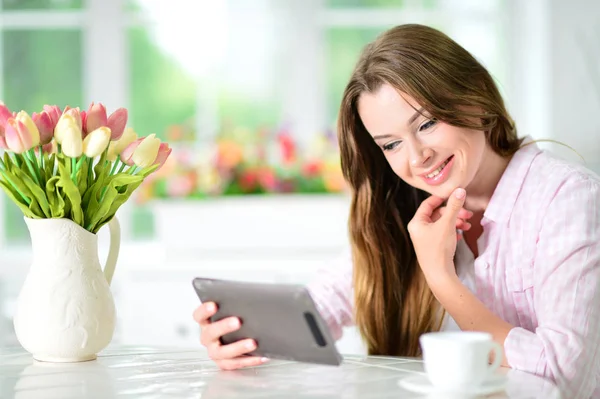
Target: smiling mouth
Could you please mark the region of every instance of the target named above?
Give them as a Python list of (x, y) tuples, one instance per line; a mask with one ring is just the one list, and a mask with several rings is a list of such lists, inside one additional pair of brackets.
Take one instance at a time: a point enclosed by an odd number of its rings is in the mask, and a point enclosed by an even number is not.
[(436, 169), (428, 174), (427, 175), (423, 175), (428, 179), (431, 179), (438, 175), (451, 160), (452, 160), (453, 156), (454, 155), (452, 155)]

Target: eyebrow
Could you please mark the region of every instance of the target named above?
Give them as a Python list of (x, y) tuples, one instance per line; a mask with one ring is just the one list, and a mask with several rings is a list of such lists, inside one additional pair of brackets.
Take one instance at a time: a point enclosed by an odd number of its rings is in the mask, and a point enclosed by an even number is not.
[[(419, 115), (422, 115), (423, 108), (422, 107), (416, 111), (409, 119), (407, 125), (409, 125), (409, 126), (416, 120)], [(377, 135), (373, 136), (374, 141), (375, 140), (386, 139), (393, 137), (393, 135), (389, 134), (385, 134), (381, 135)]]

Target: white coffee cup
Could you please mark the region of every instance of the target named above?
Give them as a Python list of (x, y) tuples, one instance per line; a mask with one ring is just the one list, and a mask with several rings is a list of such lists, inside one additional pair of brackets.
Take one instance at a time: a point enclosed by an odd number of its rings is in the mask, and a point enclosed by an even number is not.
[[(502, 362), (503, 354), (503, 347), (494, 341), (491, 334), (480, 332), (467, 332), (437, 332), (423, 334), (420, 338), (420, 343), (423, 354), (424, 369), (432, 385), (437, 388), (448, 391), (457, 391), (468, 390), (480, 386), (496, 371)], [(491, 352), (495, 353), (493, 364), (489, 365), (489, 356)]]

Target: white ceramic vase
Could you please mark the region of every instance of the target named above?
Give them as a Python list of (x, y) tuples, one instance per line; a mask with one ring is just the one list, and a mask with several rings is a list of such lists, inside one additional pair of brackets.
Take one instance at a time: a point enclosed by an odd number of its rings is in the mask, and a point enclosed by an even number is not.
[(67, 219), (25, 219), (31, 238), (33, 254), (32, 264), (19, 295), (14, 320), (15, 333), (20, 344), (38, 361), (57, 362), (76, 362), (96, 359), (97, 354), (108, 345), (112, 339), (115, 327), (115, 307), (110, 285), (116, 264), (120, 245), (120, 228), (116, 216), (108, 224), (110, 231), (110, 247), (105, 268), (101, 268), (98, 255), (98, 236)]

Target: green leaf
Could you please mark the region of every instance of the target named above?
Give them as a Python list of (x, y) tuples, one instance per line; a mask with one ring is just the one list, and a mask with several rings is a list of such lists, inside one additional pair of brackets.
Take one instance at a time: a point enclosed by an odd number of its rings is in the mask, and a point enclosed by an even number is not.
[(152, 165), (148, 167), (143, 169), (137, 173), (136, 174), (137, 176), (141, 176), (144, 178), (145, 178), (157, 169), (159, 165)]
[(108, 183), (110, 168), (110, 164), (106, 160), (106, 150), (94, 168), (94, 172), (96, 176), (94, 183), (89, 187), (83, 199), (84, 207), (86, 214), (86, 220), (89, 221), (98, 210), (101, 195)]
[[(12, 172), (3, 171), (3, 176), (9, 185), (19, 190), (15, 190), (16, 194), (18, 194), (19, 201), (28, 207), (36, 216), (36, 218), (43, 218), (44, 214), (41, 209), (39, 205), (35, 199), (33, 194), (24, 182), (15, 175), (15, 171), (16, 172), (21, 170), (18, 168), (13, 168)], [(19, 192), (23, 194), (30, 202), (28, 206), (27, 202), (20, 196)]]
[(26, 217), (37, 219), (39, 217), (35, 215), (33, 211), (31, 211), (27, 205), (23, 203), (23, 200), (19, 194), (8, 184), (0, 179), (0, 185), (4, 190), (8, 196), (21, 210)]
[(96, 176), (98, 176), (102, 174), (108, 175), (110, 171), (110, 166), (106, 166), (106, 156), (107, 152), (105, 151), (104, 151), (101, 156), (97, 164), (94, 169)]
[(4, 155), (4, 163), (6, 167), (6, 168), (9, 172), (11, 171), (13, 167), (13, 163), (11, 158), (10, 157), (8, 152), (5, 152)]
[(43, 217), (49, 218), (51, 215), (50, 208), (46, 197), (45, 192), (37, 183), (33, 181), (30, 175), (26, 174), (23, 170), (15, 168), (13, 172), (17, 179), (21, 180), (24, 185), (26, 185), (30, 192), (41, 209), (43, 215), (38, 216)]
[(112, 202), (110, 208), (102, 220), (97, 225), (95, 229), (96, 234), (100, 229), (100, 228), (110, 221), (114, 216), (118, 210), (130, 197), (136, 189), (140, 186), (144, 179), (141, 179), (137, 182), (131, 183), (125, 186), (118, 187), (117, 190), (120, 192)]
[(83, 196), (85, 193), (88, 187), (88, 172), (89, 164), (87, 161), (83, 161), (79, 170), (78, 171), (77, 182), (78, 180), (78, 189), (81, 196)]
[(65, 217), (65, 202), (61, 195), (60, 190), (57, 184), (61, 178), (58, 176), (53, 176), (47, 181), (46, 186), (46, 192), (50, 207), (52, 216), (52, 218), (61, 218)]
[[(118, 174), (109, 177), (103, 189), (106, 188), (103, 196), (97, 204), (99, 204), (95, 208), (89, 207), (87, 214), (92, 218), (86, 219), (90, 232), (97, 232), (101, 226), (100, 222), (113, 217), (109, 215), (109, 212), (114, 205), (118, 202), (117, 197), (121, 195), (116, 187), (134, 185), (138, 185), (143, 181), (143, 177), (141, 176), (122, 174)], [(96, 204), (93, 200), (89, 204)]]
[(54, 153), (49, 156), (48, 154), (44, 153), (44, 178), (47, 183), (51, 178), (55, 177), (54, 176), (55, 162), (56, 156)]
[(14, 154), (14, 162), (17, 166), (18, 168), (22, 168), (23, 164), (23, 162), (19, 154)]
[(78, 189), (73, 182), (67, 169), (63, 164), (59, 163), (59, 174), (60, 178), (57, 185), (61, 187), (70, 203), (71, 219), (77, 224), (84, 227), (84, 216), (83, 211), (81, 205), (82, 200)]
[(109, 172), (104, 169), (97, 168), (96, 164), (96, 170), (97, 176), (96, 180), (87, 190), (83, 198), (83, 208), (85, 211), (85, 219), (89, 221), (92, 217), (98, 207), (100, 198), (100, 194), (106, 185), (105, 181)]

